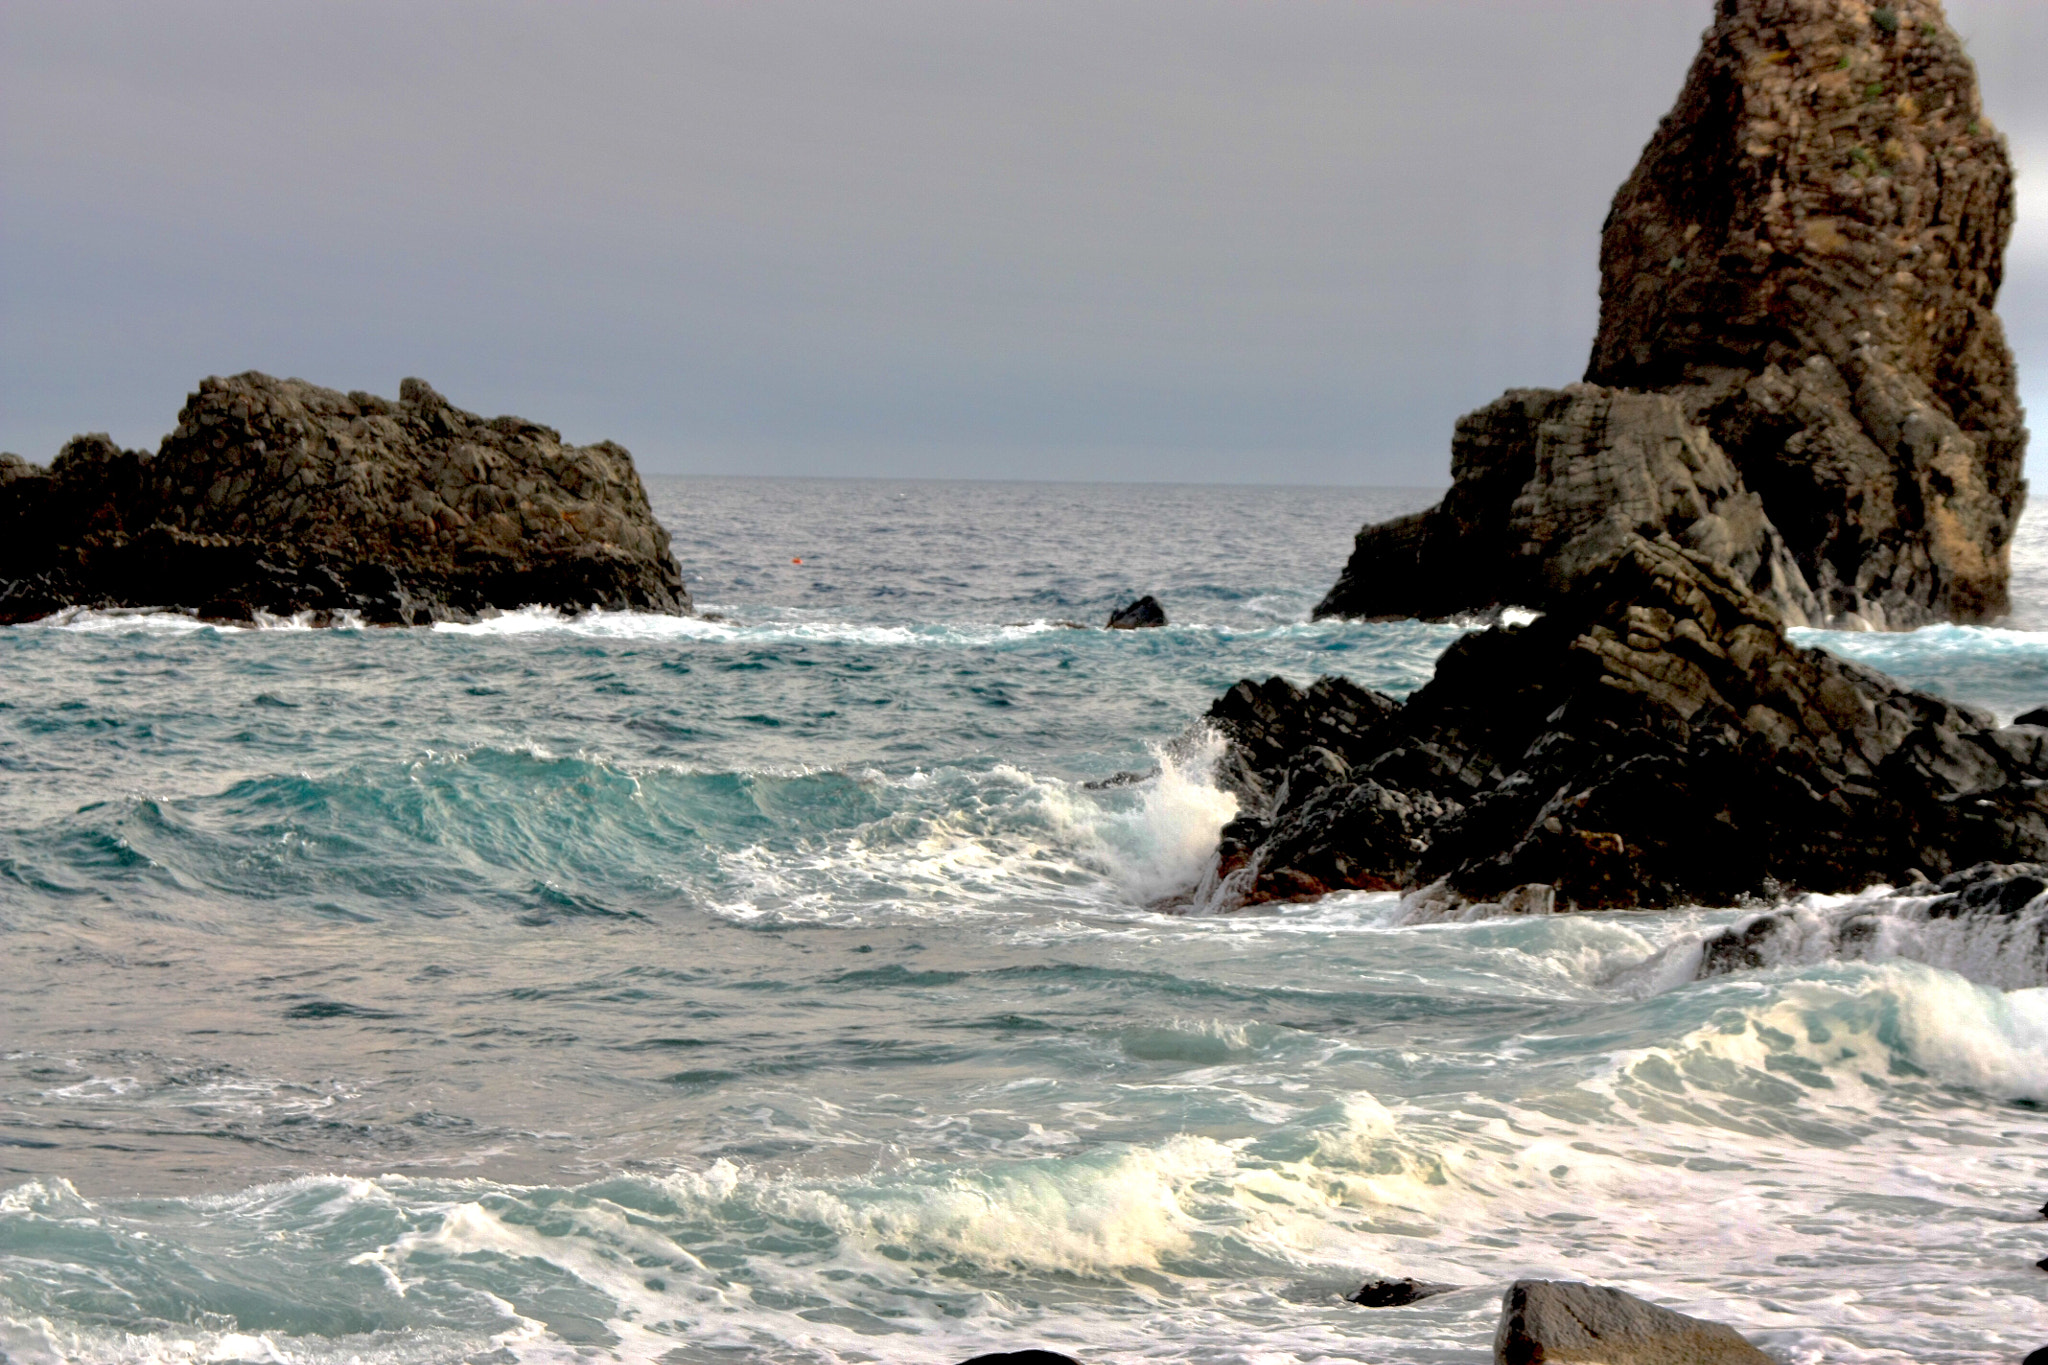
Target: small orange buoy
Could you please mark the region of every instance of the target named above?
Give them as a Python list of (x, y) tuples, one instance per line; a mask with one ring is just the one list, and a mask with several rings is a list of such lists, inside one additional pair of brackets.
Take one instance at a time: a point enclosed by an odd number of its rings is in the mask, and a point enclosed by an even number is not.
[(803, 563), (801, 557), (793, 557), (790, 563), (799, 565)]

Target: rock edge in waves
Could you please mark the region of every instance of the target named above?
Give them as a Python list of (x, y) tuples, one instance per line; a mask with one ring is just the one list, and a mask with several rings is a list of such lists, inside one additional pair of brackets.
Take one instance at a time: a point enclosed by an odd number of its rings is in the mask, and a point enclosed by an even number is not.
[(1997, 725), (1992, 715), (1904, 687), (1870, 669), (1789, 641), (1776, 610), (1714, 560), (1669, 538), (1628, 536), (1618, 557), (1583, 580), (1543, 618), (1462, 637), (1443, 654), (1432, 679), (1405, 703), (1330, 676), (1303, 691), (1280, 679), (1239, 682), (1207, 714), (1227, 743), (1216, 777), (1240, 802), (1198, 900), (1222, 908), (1357, 889), (1411, 891), (1411, 917), (1742, 902), (1798, 890), (1838, 892), (1940, 877), (1970, 865), (2048, 860), (2048, 729)]

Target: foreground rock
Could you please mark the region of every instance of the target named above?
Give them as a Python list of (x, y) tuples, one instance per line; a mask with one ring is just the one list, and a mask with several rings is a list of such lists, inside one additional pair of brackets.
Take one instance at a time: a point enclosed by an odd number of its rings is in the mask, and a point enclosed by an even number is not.
[(1166, 626), (1168, 622), (1163, 608), (1154, 597), (1147, 595), (1112, 611), (1105, 628), (1115, 630), (1157, 628)]
[(1345, 888), (1416, 891), (1415, 916), (1728, 903), (1795, 890), (1845, 891), (1945, 874), (1978, 863), (2048, 860), (2048, 731), (1998, 726), (1990, 715), (1902, 687), (1879, 673), (1788, 641), (1779, 614), (1712, 559), (1673, 541), (1629, 537), (1616, 559), (1583, 579), (1540, 620), (1462, 637), (1406, 705), (1332, 677), (1303, 692), (1280, 680), (1238, 683), (1208, 714), (1228, 742), (1217, 776), (1241, 802), (1202, 896), (1220, 907), (1307, 897)]
[(1518, 391), (1461, 421), (1453, 454), (1453, 490), (1438, 509), (1361, 531), (1353, 559), (1317, 615), (1450, 616), (1506, 603), (1547, 607), (1601, 551), (1616, 529), (1667, 533), (1723, 563), (1787, 615), (1902, 630), (1937, 620), (1986, 621), (2007, 610), (2009, 544), (2024, 500), (2024, 430), (2011, 354), (1993, 309), (2016, 208), (2006, 143), (1984, 118), (1972, 63), (1934, 0), (1723, 0), (1679, 97), (1616, 198), (1601, 238), (1601, 319), (1584, 387)]
[(1496, 1365), (1536, 1365), (1537, 1361), (1589, 1365), (1770, 1365), (1770, 1359), (1726, 1325), (1679, 1314), (1612, 1288), (1573, 1282), (1525, 1280), (1516, 1282), (1507, 1290), (1493, 1348)]
[(66, 607), (175, 607), (220, 620), (348, 611), (381, 625), (471, 619), (484, 610), (531, 605), (686, 613), (691, 606), (665, 532), (654, 518), (629, 453), (614, 444), (567, 446), (556, 431), (515, 417), (484, 419), (451, 406), (425, 382), (407, 379), (396, 402), (253, 373), (202, 381), (156, 455), (116, 449), (105, 437), (76, 437), (45, 470), (0, 456), (0, 622), (28, 621)]

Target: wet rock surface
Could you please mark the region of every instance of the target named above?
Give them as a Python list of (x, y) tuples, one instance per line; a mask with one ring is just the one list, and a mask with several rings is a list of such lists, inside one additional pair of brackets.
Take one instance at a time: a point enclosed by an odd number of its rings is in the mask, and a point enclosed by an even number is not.
[(1492, 1356), (1497, 1365), (1534, 1365), (1538, 1362), (1580, 1362), (1584, 1365), (1770, 1365), (1770, 1359), (1729, 1326), (1673, 1312), (1614, 1288), (1574, 1282), (1527, 1280), (1515, 1282), (1505, 1293)]
[[(1601, 322), (1582, 389), (1517, 391), (1459, 423), (1451, 493), (1437, 509), (1362, 531), (1351, 563), (1317, 615), (1447, 617), (1508, 601), (1544, 608), (1611, 536), (1572, 534), (1592, 508), (1649, 535), (1661, 530), (1722, 561), (1789, 616), (1885, 628), (1996, 618), (2007, 609), (2010, 540), (2024, 501), (2024, 430), (2011, 355), (1994, 310), (2016, 206), (2006, 141), (1984, 117), (1972, 63), (1933, 0), (1870, 7), (1859, 0), (1730, 0), (1720, 5), (1679, 97), (1615, 199), (1601, 239)], [(1693, 458), (1695, 490), (1654, 479), (1647, 497), (1634, 449), (1677, 429)], [(1678, 525), (1702, 501), (1727, 525)], [(1604, 426), (1583, 420), (1601, 402), (1609, 406)], [(1562, 454), (1569, 469), (1562, 480), (1545, 466)]]
[(1992, 715), (1905, 688), (1870, 669), (1789, 642), (1777, 611), (1718, 562), (1669, 538), (1628, 537), (1617, 558), (1579, 582), (1538, 621), (1466, 635), (1445, 652), (1431, 681), (1404, 703), (1330, 677), (1303, 691), (1280, 679), (1241, 682), (1210, 708), (1209, 721), (1228, 742), (1216, 776), (1240, 801), (1201, 896), (1219, 907), (1310, 897), (1345, 888), (1414, 891), (1418, 916), (1730, 903), (1797, 890), (1843, 891), (1946, 874), (1977, 864), (2048, 859), (2048, 730), (1998, 726)]
[(570, 446), (552, 429), (513, 416), (486, 419), (453, 407), (422, 380), (406, 379), (397, 402), (253, 373), (203, 381), (156, 454), (120, 450), (103, 436), (76, 437), (44, 471), (12, 457), (0, 461), (0, 623), (34, 619), (67, 607), (173, 607), (224, 620), (351, 612), (370, 624), (419, 624), (528, 605), (685, 613), (691, 606), (664, 529), (655, 520), (628, 451), (611, 443)]

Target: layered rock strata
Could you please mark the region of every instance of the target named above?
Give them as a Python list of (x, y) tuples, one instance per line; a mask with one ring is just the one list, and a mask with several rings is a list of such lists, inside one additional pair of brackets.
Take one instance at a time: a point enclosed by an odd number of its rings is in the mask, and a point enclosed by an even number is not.
[[(1886, 628), (1993, 619), (2007, 610), (2009, 544), (2024, 500), (2024, 429), (2012, 358), (1994, 309), (2016, 206), (2007, 144), (1984, 117), (1973, 67), (1935, 0), (1723, 0), (1679, 97), (1615, 199), (1601, 238), (1601, 319), (1585, 380), (1607, 394), (1657, 394), (1735, 470), (1734, 491), (1759, 499), (1768, 535), (1732, 541), (1738, 574), (1766, 547), (1786, 549), (1802, 583), (1779, 600), (1830, 622)], [(1510, 409), (1567, 404), (1565, 397), (1520, 391), (1461, 422), (1450, 497), (1430, 513), (1362, 531), (1351, 563), (1317, 615), (1451, 615), (1509, 602), (1545, 606), (1597, 546), (1499, 538), (1499, 530), (1541, 523), (1558, 485), (1518, 474), (1536, 464), (1547, 428), (1517, 426)], [(1636, 421), (1620, 421), (1583, 456), (1600, 479), (1629, 490), (1611, 509), (1640, 530), (1685, 536), (1669, 507), (1636, 494), (1627, 442), (1640, 440)], [(1556, 555), (1560, 568), (1532, 575), (1523, 560)], [(1486, 566), (1443, 577), (1460, 555)]]
[(1443, 915), (1476, 905), (1521, 912), (1739, 901), (1798, 889), (1840, 891), (1943, 875), (1976, 862), (2048, 859), (2048, 735), (1895, 683), (1872, 670), (1788, 641), (1780, 614), (1713, 558), (1676, 541), (1629, 536), (1614, 559), (1577, 581), (1542, 619), (1465, 636), (1444, 653), (1433, 679), (1404, 703), (1333, 677), (1302, 691), (1279, 679), (1240, 683), (1210, 708), (1209, 721), (1228, 741), (1216, 775), (1240, 800), (1202, 897), (1221, 907), (1314, 896), (1345, 888), (1412, 891)]
[(75, 438), (45, 470), (0, 456), (0, 622), (26, 621), (72, 606), (185, 608), (217, 620), (351, 612), (370, 623), (407, 624), (472, 619), (482, 611), (531, 605), (686, 613), (691, 605), (665, 531), (656, 521), (629, 453), (615, 444), (567, 445), (553, 429), (515, 417), (482, 418), (454, 407), (422, 380), (406, 379), (396, 402), (253, 373), (202, 381), (156, 454), (121, 450), (101, 435)]

